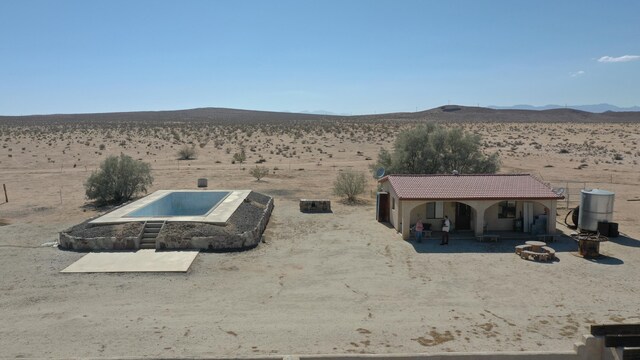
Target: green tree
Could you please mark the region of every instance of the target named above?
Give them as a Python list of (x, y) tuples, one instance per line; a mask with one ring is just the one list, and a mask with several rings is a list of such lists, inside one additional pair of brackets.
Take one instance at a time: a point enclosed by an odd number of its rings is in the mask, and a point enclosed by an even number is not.
[(364, 173), (360, 172), (356, 172), (349, 170), (347, 170), (339, 173), (335, 181), (333, 190), (335, 195), (343, 197), (346, 197), (348, 201), (353, 202), (357, 199), (357, 195), (363, 194), (365, 189), (366, 181)]
[(99, 170), (93, 172), (84, 184), (87, 198), (91, 200), (96, 200), (99, 205), (113, 203), (117, 204), (128, 201), (135, 195), (139, 193), (146, 193), (148, 188), (153, 182), (150, 165), (144, 162), (135, 160), (129, 156), (122, 154), (118, 157), (113, 155), (108, 157), (105, 161), (101, 163)]
[(450, 173), (456, 170), (461, 173), (496, 173), (500, 167), (500, 162), (497, 152), (486, 156), (481, 149), (481, 137), (477, 134), (466, 132), (459, 127), (447, 128), (433, 124), (422, 125), (400, 132), (396, 138), (392, 153), (385, 149), (380, 150), (376, 164), (372, 168), (384, 167), (387, 173), (404, 174), (435, 174)]

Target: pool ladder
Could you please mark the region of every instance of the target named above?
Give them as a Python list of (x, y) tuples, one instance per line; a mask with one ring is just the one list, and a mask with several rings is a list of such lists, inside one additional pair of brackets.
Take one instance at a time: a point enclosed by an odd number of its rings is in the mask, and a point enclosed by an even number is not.
[(156, 249), (156, 239), (158, 235), (165, 223), (162, 219), (158, 221), (146, 221), (144, 226), (140, 241), (140, 249)]

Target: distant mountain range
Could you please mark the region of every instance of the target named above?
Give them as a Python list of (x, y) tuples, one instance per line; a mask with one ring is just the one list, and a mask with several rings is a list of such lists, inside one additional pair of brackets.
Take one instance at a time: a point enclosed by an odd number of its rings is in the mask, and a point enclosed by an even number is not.
[(150, 124), (201, 123), (236, 125), (249, 124), (314, 124), (344, 122), (353, 123), (410, 122), (470, 123), (501, 122), (590, 123), (625, 122), (640, 123), (640, 111), (607, 111), (598, 113), (563, 107), (545, 110), (498, 109), (452, 105), (445, 105), (431, 109), (417, 112), (404, 112), (348, 116), (320, 114), (262, 111), (221, 108), (205, 108), (165, 111), (150, 111), (74, 114), (29, 115), (25, 116), (0, 116), (0, 125), (8, 124), (21, 125), (44, 125), (57, 124), (61, 125), (91, 123), (99, 124), (120, 123), (146, 123)]
[(312, 111), (302, 110), (304, 111), (300, 111), (300, 113), (305, 114), (323, 115), (336, 116), (349, 116), (352, 114), (346, 113), (337, 113), (324, 110), (316, 110)]
[(620, 107), (605, 103), (600, 104), (584, 105), (569, 105), (565, 106), (549, 104), (551, 105), (538, 106), (526, 105), (526, 104), (510, 106), (496, 106), (490, 105), (489, 108), (496, 109), (525, 110), (542, 110), (561, 109), (566, 108), (595, 113), (602, 113), (610, 111), (615, 112), (633, 112), (640, 111), (640, 106), (626, 107)]

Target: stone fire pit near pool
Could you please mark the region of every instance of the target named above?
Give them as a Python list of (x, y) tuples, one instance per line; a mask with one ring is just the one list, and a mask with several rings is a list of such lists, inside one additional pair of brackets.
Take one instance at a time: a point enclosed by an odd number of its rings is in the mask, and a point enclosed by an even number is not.
[(92, 219), (61, 232), (59, 238), (59, 246), (63, 249), (86, 251), (97, 250), (135, 250), (143, 248), (162, 250), (192, 249), (226, 251), (249, 249), (258, 245), (271, 214), (274, 204), (271, 197), (249, 190), (160, 190), (134, 202), (127, 204), (97, 218)]

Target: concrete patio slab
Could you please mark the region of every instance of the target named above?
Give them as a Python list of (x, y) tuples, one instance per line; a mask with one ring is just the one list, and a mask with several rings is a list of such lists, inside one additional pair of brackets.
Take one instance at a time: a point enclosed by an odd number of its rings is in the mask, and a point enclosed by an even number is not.
[(135, 252), (100, 252), (90, 253), (81, 258), (60, 272), (63, 273), (98, 273), (103, 272), (107, 273), (122, 272), (186, 272), (198, 254), (198, 251), (158, 251), (151, 249), (142, 249)]

